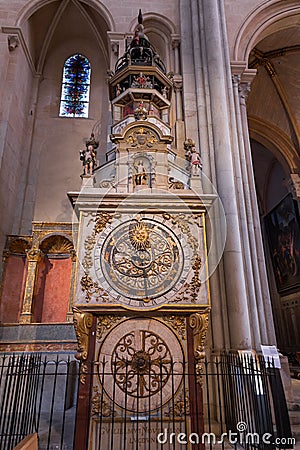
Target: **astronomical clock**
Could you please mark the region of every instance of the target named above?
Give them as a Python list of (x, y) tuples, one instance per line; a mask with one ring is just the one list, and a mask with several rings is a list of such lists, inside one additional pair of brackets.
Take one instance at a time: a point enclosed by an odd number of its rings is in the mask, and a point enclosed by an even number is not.
[[(79, 408), (90, 408), (79, 415), (91, 417), (89, 436), (92, 448), (96, 448), (103, 419), (108, 427), (115, 420), (129, 420), (127, 431), (132, 428), (136, 420), (161, 416), (161, 420), (182, 420), (182, 410), (189, 407), (191, 393), (185, 380), (185, 374), (196, 361), (197, 376), (201, 377), (201, 368), (210, 307), (206, 234), (206, 214), (215, 197), (204, 195), (202, 190), (201, 163), (192, 138), (182, 142), (183, 149), (176, 148), (173, 140), (170, 113), (172, 101), (173, 80), (143, 32), (142, 19), (139, 18), (136, 37), (128, 47), (124, 56), (117, 62), (115, 70), (108, 82), (113, 116), (113, 122), (110, 139), (113, 145), (107, 154), (107, 163), (94, 169), (94, 174), (82, 174), (82, 192), (70, 194), (78, 223), (77, 248), (77, 267), (74, 309), (74, 323), (78, 341), (78, 358), (82, 360)], [(87, 395), (91, 397), (90, 405), (86, 406)], [(184, 151), (188, 157), (180, 157)]]

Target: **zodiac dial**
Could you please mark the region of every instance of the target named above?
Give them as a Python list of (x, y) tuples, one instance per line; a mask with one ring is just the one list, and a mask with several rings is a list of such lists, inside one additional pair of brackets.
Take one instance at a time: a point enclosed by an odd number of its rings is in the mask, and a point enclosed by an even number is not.
[(175, 287), (183, 273), (184, 259), (182, 247), (176, 235), (166, 226), (152, 219), (143, 218), (126, 221), (115, 228), (105, 237), (104, 241), (99, 242), (95, 252), (95, 268), (97, 277), (105, 287), (109, 286), (117, 295), (118, 300), (122, 301), (121, 298), (130, 299), (136, 302), (141, 300), (145, 303), (166, 301), (166, 295)]

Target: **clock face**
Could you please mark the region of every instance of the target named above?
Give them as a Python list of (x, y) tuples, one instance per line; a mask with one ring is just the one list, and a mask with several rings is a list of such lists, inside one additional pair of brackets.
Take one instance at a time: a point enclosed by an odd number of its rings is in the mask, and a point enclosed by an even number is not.
[(95, 268), (96, 274), (103, 287), (117, 293), (117, 298), (120, 302), (124, 298), (136, 301), (151, 302), (156, 299), (155, 303), (166, 300), (166, 295), (176, 286), (184, 271), (184, 253), (181, 245), (175, 233), (166, 226), (152, 219), (142, 217), (141, 221), (134, 219), (121, 223), (112, 230), (101, 235), (95, 250)]

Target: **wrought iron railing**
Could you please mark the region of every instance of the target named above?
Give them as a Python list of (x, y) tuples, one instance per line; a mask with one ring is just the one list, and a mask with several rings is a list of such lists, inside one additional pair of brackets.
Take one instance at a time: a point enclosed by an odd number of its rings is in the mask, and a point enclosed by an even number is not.
[[(86, 363), (84, 367), (74, 360), (60, 357), (52, 358), (39, 354), (0, 355), (0, 450), (11, 450), (27, 435), (33, 432), (38, 432), (40, 450), (70, 450), (76, 448), (75, 435), (78, 386), (89, 382), (91, 395), (87, 400), (89, 435), (86, 448), (90, 450), (113, 450), (192, 449), (240, 447), (254, 449), (293, 448), (293, 443), (279, 370), (258, 357), (234, 354), (224, 354), (196, 366), (170, 361), (156, 361), (154, 366), (141, 355), (135, 362), (117, 361), (109, 364), (105, 361)], [(84, 368), (84, 377), (80, 376)]]

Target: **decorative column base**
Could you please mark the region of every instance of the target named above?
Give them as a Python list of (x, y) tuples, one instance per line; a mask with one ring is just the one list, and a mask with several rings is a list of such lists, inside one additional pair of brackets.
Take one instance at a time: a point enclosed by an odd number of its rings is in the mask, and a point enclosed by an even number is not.
[(202, 182), (200, 174), (199, 176), (191, 176), (190, 181), (190, 188), (194, 191), (198, 193), (203, 193)]
[(81, 175), (82, 181), (82, 187), (94, 187), (95, 179), (94, 175), (93, 175), (87, 174), (89, 175)]
[(33, 315), (30, 313), (23, 313), (20, 315), (19, 322), (19, 323), (24, 324), (28, 324), (32, 323)]

